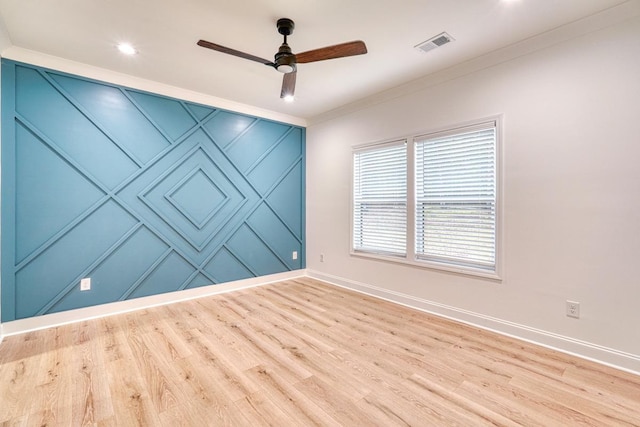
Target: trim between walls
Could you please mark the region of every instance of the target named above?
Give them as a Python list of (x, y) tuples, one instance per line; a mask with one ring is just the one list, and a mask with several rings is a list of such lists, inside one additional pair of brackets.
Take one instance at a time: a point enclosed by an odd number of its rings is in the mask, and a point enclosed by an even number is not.
[(7, 322), (0, 324), (0, 343), (4, 336), (15, 335), (77, 322), (129, 312), (168, 304), (255, 287), (306, 276), (306, 271), (303, 269), (229, 282), (222, 284), (212, 285), (128, 300), (50, 314)]
[(625, 371), (640, 376), (640, 356), (628, 353), (546, 331), (446, 305), (344, 278), (308, 269), (305, 274), (311, 278), (318, 279), (333, 285), (341, 287), (448, 319), (548, 348)]

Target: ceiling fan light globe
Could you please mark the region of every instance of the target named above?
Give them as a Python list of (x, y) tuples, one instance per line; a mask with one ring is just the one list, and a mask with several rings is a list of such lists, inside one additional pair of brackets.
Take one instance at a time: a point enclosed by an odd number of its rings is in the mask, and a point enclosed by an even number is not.
[(295, 69), (294, 66), (287, 64), (280, 64), (282, 65), (278, 65), (276, 69), (280, 72), (284, 74), (287, 74), (292, 72), (296, 70)]

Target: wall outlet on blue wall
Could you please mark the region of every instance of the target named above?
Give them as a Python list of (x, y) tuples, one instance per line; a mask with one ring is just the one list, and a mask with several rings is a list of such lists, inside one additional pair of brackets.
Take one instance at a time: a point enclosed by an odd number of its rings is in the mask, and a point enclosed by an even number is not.
[(91, 289), (91, 278), (88, 277), (86, 278), (81, 279), (80, 284), (80, 290), (82, 291), (86, 291)]

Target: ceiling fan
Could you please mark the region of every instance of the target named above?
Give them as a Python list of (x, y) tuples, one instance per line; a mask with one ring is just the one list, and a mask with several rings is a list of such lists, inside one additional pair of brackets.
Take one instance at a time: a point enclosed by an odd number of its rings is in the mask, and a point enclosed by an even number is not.
[(282, 18), (277, 21), (277, 31), (284, 36), (284, 41), (272, 61), (210, 42), (203, 40), (196, 42), (199, 46), (207, 48), (264, 64), (271, 67), (284, 74), (280, 98), (294, 97), (297, 69), (297, 64), (315, 62), (325, 60), (359, 55), (367, 53), (367, 49), (365, 43), (361, 41), (353, 41), (312, 50), (296, 54), (292, 53), (291, 49), (287, 43), (287, 36), (292, 34), (294, 27), (294, 22), (290, 19), (286, 18)]

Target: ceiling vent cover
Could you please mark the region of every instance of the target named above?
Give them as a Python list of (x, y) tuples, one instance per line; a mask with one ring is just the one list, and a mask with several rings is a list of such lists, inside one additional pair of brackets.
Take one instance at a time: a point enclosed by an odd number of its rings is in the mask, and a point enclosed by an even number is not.
[(455, 39), (445, 32), (444, 32), (430, 39), (415, 46), (415, 48), (423, 52), (427, 52), (455, 40)]

